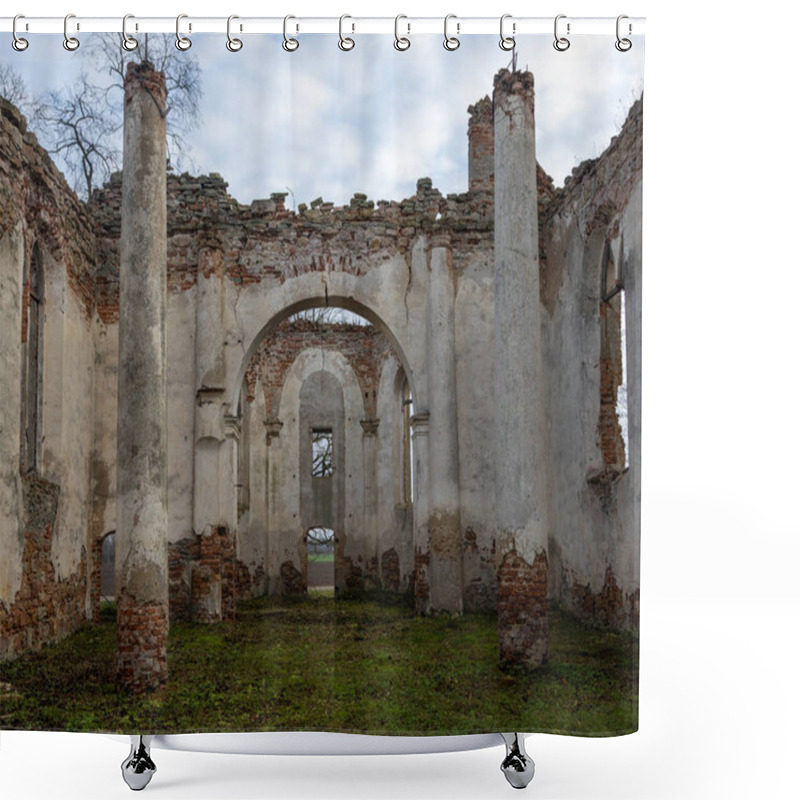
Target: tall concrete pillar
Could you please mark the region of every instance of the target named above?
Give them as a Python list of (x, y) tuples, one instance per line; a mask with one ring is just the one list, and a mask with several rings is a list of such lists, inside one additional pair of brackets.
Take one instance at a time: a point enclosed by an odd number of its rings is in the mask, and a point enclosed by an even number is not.
[[(363, 486), (364, 534), (367, 578), (373, 580), (377, 586), (380, 581), (380, 574), (378, 544), (378, 460), (377, 456), (379, 419), (366, 419), (360, 421), (363, 432), (362, 442), (363, 446), (364, 479)], [(374, 574), (371, 570), (374, 563)]]
[(166, 296), (166, 90), (164, 76), (146, 62), (128, 64), (124, 88), (124, 135), (120, 251), (120, 309), (119, 324), (116, 570), (117, 602), (117, 677), (124, 686), (135, 693), (155, 688), (167, 678), (166, 652), (169, 622), (167, 516), (167, 418), (165, 320)]
[(548, 649), (547, 595), (547, 525), (544, 500), (543, 419), (541, 377), (538, 233), (534, 111), (534, 85), (532, 73), (501, 71), (494, 77), (495, 175), (495, 381), (496, 441), (496, 559), (498, 582), (498, 631), (501, 663), (536, 667), (546, 660)]
[(428, 315), (427, 322), (427, 365), (430, 424), (429, 443), (430, 470), (428, 477), (430, 490), (429, 525), (429, 564), (430, 610), (460, 614), (463, 610), (463, 574), (459, 494), (459, 459), (458, 454), (455, 337), (455, 289), (450, 246), (446, 236), (436, 236), (431, 241), (429, 253)]
[(429, 485), (428, 481), (429, 467), (429, 412), (419, 411), (411, 418), (413, 465), (413, 526), (414, 558), (414, 596), (415, 610), (417, 614), (427, 614), (430, 610), (430, 599), (428, 575), (429, 555), (429, 536), (428, 532), (429, 514)]
[(266, 477), (267, 507), (267, 593), (273, 595), (281, 594), (282, 583), (280, 574), (281, 560), (279, 556), (280, 531), (282, 526), (281, 505), (281, 493), (282, 479), (280, 473), (282, 457), (280, 433), (284, 423), (275, 417), (264, 420), (267, 450), (267, 473)]
[(223, 251), (212, 242), (201, 248), (198, 261), (196, 303), (195, 348), (195, 375), (196, 387), (193, 501), (193, 527), (196, 534), (208, 536), (220, 525), (225, 514), (224, 499), (221, 495), (222, 451), (226, 436), (225, 413), (227, 409), (225, 404), (224, 315)]

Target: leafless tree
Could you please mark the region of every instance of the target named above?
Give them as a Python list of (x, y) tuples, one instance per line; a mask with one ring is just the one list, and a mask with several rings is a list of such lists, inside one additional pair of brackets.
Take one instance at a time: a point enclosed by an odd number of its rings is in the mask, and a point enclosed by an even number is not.
[(103, 182), (120, 164), (123, 116), (123, 83), (128, 61), (149, 61), (158, 70), (164, 73), (168, 92), (167, 139), (168, 158), (171, 166), (179, 166), (188, 156), (185, 134), (196, 128), (199, 121), (199, 101), (202, 94), (200, 67), (194, 55), (175, 49), (173, 40), (165, 35), (149, 34), (142, 37), (138, 48), (131, 52), (124, 50), (116, 34), (97, 34), (80, 50), (92, 72), (82, 72), (79, 79), (61, 90), (48, 92), (34, 103), (32, 125), (42, 141), (77, 190), (89, 199), (94, 188)]
[(23, 79), (11, 65), (7, 63), (0, 63), (0, 96), (12, 103), (24, 113), (30, 100), (26, 85)]
[(101, 34), (91, 40), (90, 50), (110, 79), (106, 94), (110, 107), (120, 108), (125, 74), (129, 61), (147, 61), (165, 75), (168, 107), (167, 127), (168, 153), (171, 162), (177, 167), (188, 154), (188, 147), (184, 135), (197, 127), (200, 115), (199, 102), (202, 96), (201, 73), (198, 61), (190, 52), (176, 50), (174, 38), (165, 34), (145, 34), (140, 37), (139, 46), (133, 51), (126, 51), (121, 47), (119, 38), (114, 34)]
[(46, 147), (52, 156), (63, 168), (69, 181), (76, 187), (85, 187), (86, 197), (90, 196), (96, 180), (106, 178), (119, 162), (119, 126), (114, 115), (109, 113), (105, 107), (104, 90), (90, 82), (84, 73), (77, 81), (61, 90), (48, 92), (37, 100), (33, 117), (33, 123), (36, 129), (41, 132)]
[(361, 325), (366, 326), (370, 325), (369, 321), (352, 312), (342, 308), (333, 306), (317, 306), (296, 313), (291, 316), (289, 320), (304, 320), (309, 321), (319, 326), (339, 324)]

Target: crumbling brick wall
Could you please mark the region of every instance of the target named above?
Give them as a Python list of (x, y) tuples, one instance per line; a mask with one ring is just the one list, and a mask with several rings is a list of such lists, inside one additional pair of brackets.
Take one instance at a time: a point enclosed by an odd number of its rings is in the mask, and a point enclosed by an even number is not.
[[(95, 248), (94, 227), (89, 214), (27, 126), (24, 116), (11, 104), (0, 97), (0, 237), (6, 253), (0, 266), (3, 297), (0, 332), (3, 341), (0, 376), (4, 422), (0, 454), (0, 480), (14, 496), (13, 502), (3, 502), (0, 520), (0, 560), (4, 577), (0, 601), (0, 658), (10, 658), (61, 638), (85, 622), (91, 549), (86, 528), (85, 498), (88, 490), (90, 441), (85, 434), (86, 405), (78, 407), (73, 398), (91, 396), (91, 325), (95, 293), (94, 274)], [(23, 279), (35, 248), (41, 259), (45, 286), (42, 363), (59, 366), (51, 374), (42, 368), (42, 396), (46, 398), (37, 432), (41, 457), (21, 459), (22, 444), (20, 410), (25, 402), (22, 375), (27, 366), (29, 284)], [(10, 260), (4, 246), (15, 239), (22, 245)], [(71, 468), (63, 468), (68, 453)]]

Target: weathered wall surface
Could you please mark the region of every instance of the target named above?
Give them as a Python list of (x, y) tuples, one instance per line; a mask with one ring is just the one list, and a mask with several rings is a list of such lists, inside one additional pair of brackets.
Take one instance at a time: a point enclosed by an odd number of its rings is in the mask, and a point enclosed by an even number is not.
[[(0, 374), (0, 554), (0, 659), (63, 637), (86, 620), (89, 607), (87, 576), (90, 570), (88, 532), (93, 401), (93, 336), (95, 243), (89, 216), (15, 108), (0, 98)], [(31, 367), (29, 318), (31, 269), (34, 262), (40, 263), (38, 378), (27, 375)], [(24, 434), (26, 413), (37, 419), (35, 451), (31, 450)], [(31, 382), (38, 384), (39, 403), (27, 409)]]
[[(640, 478), (641, 302), (641, 218), (642, 102), (635, 103), (620, 134), (597, 160), (583, 163), (541, 213), (541, 287), (548, 424), (550, 545), (550, 593), (577, 614), (595, 621), (625, 627), (638, 627), (638, 550)], [(603, 301), (603, 262), (607, 264), (607, 289), (613, 291), (618, 274), (625, 284), (630, 466), (626, 468), (622, 435), (615, 408), (616, 390), (622, 379), (621, 294)]]
[[(495, 207), (495, 132), (492, 103), (487, 97), (469, 109), (469, 193), (444, 197), (424, 178), (411, 198), (377, 204), (358, 194), (343, 208), (321, 200), (289, 210), (282, 192), (244, 206), (229, 196), (221, 176), (167, 176), (168, 539), (171, 618), (228, 619), (238, 597), (303, 588), (302, 417), (301, 387), (316, 371), (332, 377), (343, 389), (345, 454), (341, 546), (337, 552), (337, 584), (412, 592), (419, 610), (484, 610), (498, 606), (496, 490)], [(0, 116), (0, 399), (3, 409), (0, 434), (0, 630), (16, 636), (11, 650), (36, 646), (75, 627), (93, 607), (101, 538), (117, 527), (116, 462), (121, 177), (116, 175), (84, 208), (67, 187), (16, 111), (3, 103)], [(584, 618), (629, 628), (638, 623), (638, 548), (640, 475), (641, 101), (605, 154), (578, 167), (565, 187), (557, 189), (537, 164), (541, 348), (549, 594)], [(27, 290), (24, 275), (37, 242), (45, 278), (41, 471), (27, 483), (19, 470), (26, 363)], [(372, 322), (369, 332), (319, 332), (285, 320), (299, 309), (328, 305), (348, 308)], [(620, 275), (624, 283), (628, 380), (629, 466), (626, 462), (614, 402), (622, 374), (622, 295), (602, 301), (603, 268), (610, 289)], [(413, 485), (403, 489), (404, 449), (412, 439)], [(438, 599), (430, 583), (438, 569), (455, 589)], [(403, 419), (403, 378), (408, 379), (414, 417)], [(42, 624), (30, 622), (38, 602), (47, 609)], [(431, 535), (448, 553), (431, 553)], [(453, 524), (442, 534), (442, 512)], [(520, 571), (509, 561), (506, 578)]]

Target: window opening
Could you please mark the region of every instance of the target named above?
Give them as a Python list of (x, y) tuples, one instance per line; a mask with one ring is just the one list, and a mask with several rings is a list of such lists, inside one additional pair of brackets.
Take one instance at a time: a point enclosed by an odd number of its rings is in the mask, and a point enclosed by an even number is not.
[(321, 478), (332, 477), (334, 471), (333, 450), (333, 434), (331, 429), (313, 429), (311, 433), (312, 457), (312, 477)]

